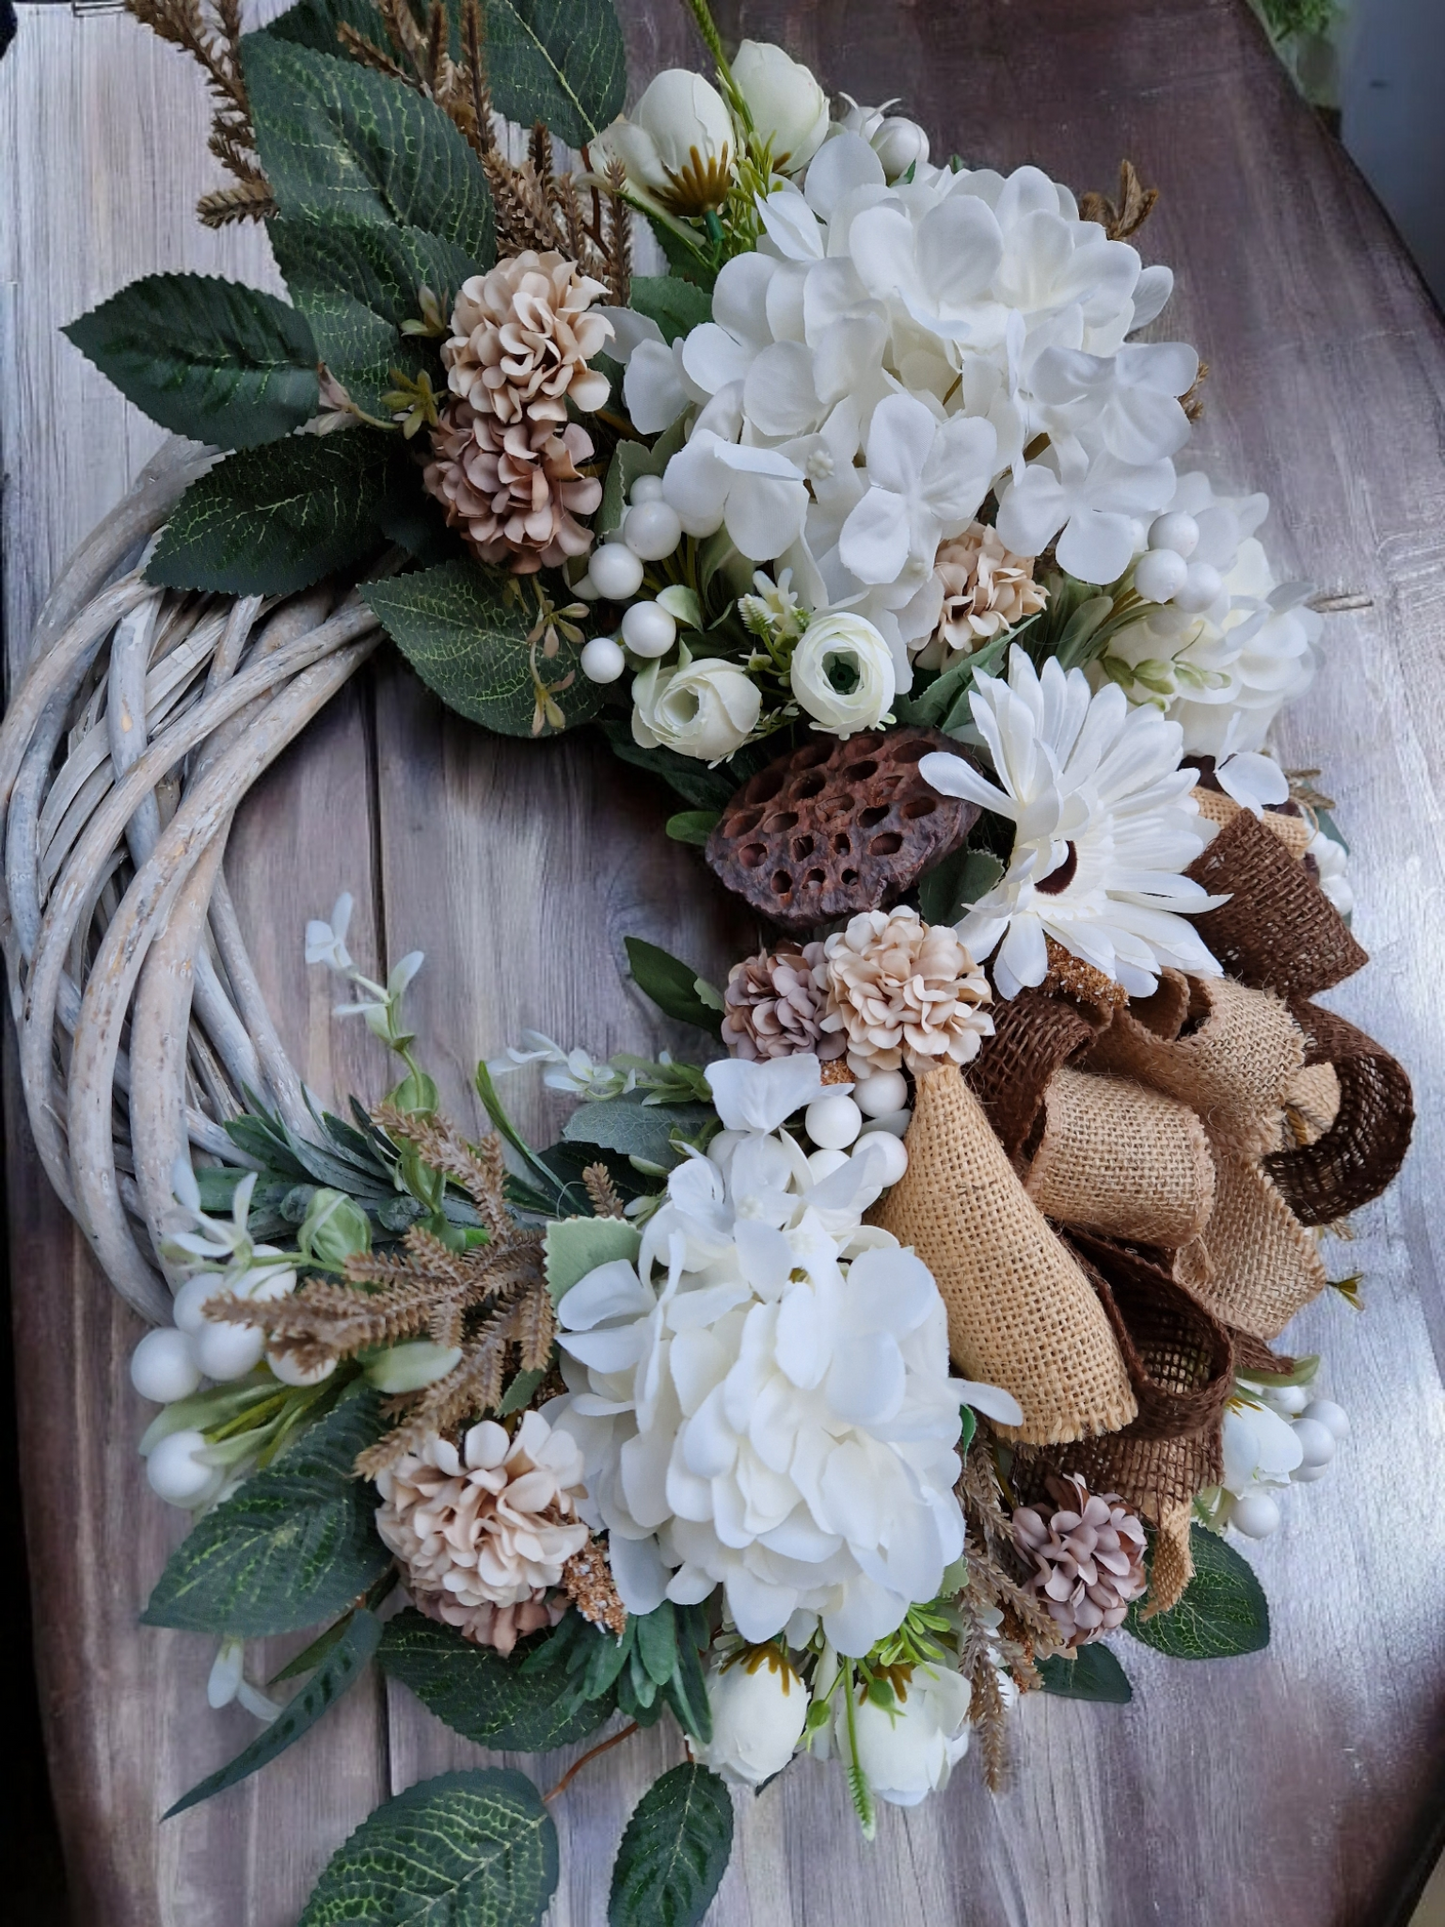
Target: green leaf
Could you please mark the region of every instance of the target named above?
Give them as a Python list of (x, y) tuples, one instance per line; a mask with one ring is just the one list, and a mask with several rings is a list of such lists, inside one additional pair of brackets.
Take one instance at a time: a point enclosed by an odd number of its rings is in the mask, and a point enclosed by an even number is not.
[[(532, 599), (508, 599), (499, 583), (473, 562), (455, 562), (364, 586), (363, 596), (424, 682), (452, 709), (500, 734), (531, 737), (536, 710), (532, 649), (527, 639), (537, 617)], [(536, 671), (551, 690), (569, 728), (592, 718), (601, 702), (600, 688), (579, 674), (580, 649), (561, 638), (557, 657), (546, 661), (537, 645)], [(539, 734), (558, 734), (549, 721)]]
[(710, 1005), (697, 992), (698, 973), (659, 947), (633, 937), (624, 940), (633, 978), (640, 988), (667, 1016), (702, 1029), (714, 1038), (721, 1035), (721, 1019), (718, 1006)]
[(374, 1530), (376, 1495), (370, 1484), (355, 1477), (354, 1460), (382, 1431), (377, 1400), (368, 1390), (349, 1391), (325, 1417), (306, 1430), (270, 1468), (253, 1476), (229, 1499), (202, 1518), (170, 1558), (142, 1617), (145, 1624), (254, 1638), (302, 1629), (344, 1608), (377, 1579), (392, 1559)]
[(374, 1927), (538, 1927), (556, 1888), (559, 1860), (555, 1827), (533, 1784), (518, 1771), (495, 1769), (446, 1773), (416, 1785), (374, 1810), (330, 1861), (307, 1904), (297, 1927), (340, 1927), (340, 1923), (367, 1923)]
[(193, 274), (151, 275), (135, 282), (64, 329), (70, 340), (146, 415), (171, 431), (228, 449), (246, 448), (288, 436), (318, 410), (317, 349), (305, 316), (269, 294), (218, 278)]
[(357, 1610), (311, 1679), (291, 1700), (281, 1714), (228, 1765), (196, 1785), (162, 1816), (166, 1820), (233, 1786), (268, 1764), (309, 1731), (355, 1682), (374, 1653), (383, 1633), (380, 1623), (371, 1611)]
[(369, 0), (301, 0), (257, 32), (269, 38), (307, 47), (321, 53), (335, 55), (341, 52), (337, 27), (344, 21), (381, 48), (388, 45), (386, 29), (379, 11)]
[(615, 755), (621, 760), (661, 778), (691, 809), (721, 811), (740, 786), (780, 752), (777, 740), (745, 750), (715, 768), (664, 748), (644, 749), (633, 741), (629, 723), (605, 721), (599, 724)]
[(146, 571), (147, 581), (168, 587), (203, 589), (239, 595), (289, 593), (308, 586), (330, 573), (366, 560), (381, 544), (378, 522), (389, 493), (392, 437), (360, 427), (323, 437), (298, 436), (232, 455), (192, 484), (178, 502)]
[(270, 220), (268, 231), (280, 270), (297, 307), (310, 323), (318, 355), (360, 408), (373, 415), (384, 415), (382, 396), (395, 386), (393, 370), (413, 377), (425, 367), (436, 373), (433, 347), (400, 333), (403, 323), (420, 315), (419, 289), (428, 286), (448, 314), (457, 290), (476, 267), (464, 250), (420, 227), (358, 220), (300, 218)]
[(640, 1249), (641, 1233), (633, 1223), (617, 1218), (576, 1217), (549, 1222), (544, 1235), (545, 1267), (549, 1293), (555, 1305), (582, 1278), (603, 1264), (619, 1261), (635, 1263)]
[(1183, 1595), (1173, 1608), (1144, 1619), (1137, 1601), (1130, 1607), (1125, 1627), (1136, 1639), (1173, 1658), (1202, 1659), (1232, 1657), (1264, 1649), (1269, 1643), (1269, 1610), (1263, 1590), (1250, 1564), (1222, 1538), (1196, 1523), (1190, 1529), (1195, 1571)]
[(497, 1409), (497, 1417), (505, 1418), (528, 1407), (548, 1374), (548, 1367), (544, 1366), (527, 1370), (518, 1371), (505, 1392)]
[(243, 63), (261, 164), (284, 219), (414, 226), (455, 245), (478, 267), (491, 263), (495, 250), (492, 202), (479, 161), (450, 118), (418, 91), (349, 61), (259, 32), (243, 40)]
[(924, 921), (931, 924), (951, 924), (957, 921), (969, 907), (987, 893), (1003, 874), (1004, 864), (990, 851), (963, 848), (946, 857), (921, 879), (919, 887), (919, 908)]
[(610, 1698), (591, 1701), (574, 1710), (563, 1698), (564, 1671), (558, 1666), (536, 1675), (522, 1673), (524, 1653), (504, 1658), (495, 1649), (474, 1645), (453, 1629), (408, 1609), (387, 1623), (377, 1657), (384, 1671), (407, 1687), (435, 1715), (467, 1739), (495, 1750), (540, 1752), (571, 1744), (595, 1731), (612, 1711)]
[(666, 834), (674, 840), (701, 847), (706, 845), (712, 830), (720, 819), (720, 812), (703, 810), (678, 812), (669, 818), (665, 826)]
[(721, 265), (716, 252), (710, 250), (703, 234), (693, 229), (696, 239), (684, 238), (672, 221), (648, 214), (649, 224), (668, 262), (671, 274), (695, 284), (711, 295)]
[(705, 1767), (683, 1764), (664, 1774), (644, 1795), (630, 1817), (614, 1866), (608, 1912), (609, 1927), (698, 1927), (717, 1892), (731, 1854), (734, 1821), (731, 1794), (721, 1777)]
[(644, 1092), (636, 1091), (618, 1097), (582, 1103), (562, 1126), (565, 1141), (592, 1144), (668, 1168), (678, 1161), (671, 1142), (674, 1135), (690, 1141), (716, 1120), (713, 1108), (704, 1104), (646, 1105)]
[(1133, 1700), (1132, 1688), (1118, 1660), (1109, 1648), (1097, 1642), (1081, 1645), (1072, 1660), (1055, 1654), (1037, 1664), (1044, 1691), (1052, 1695), (1102, 1703), (1125, 1704)]
[(506, 118), (528, 127), (541, 119), (558, 138), (578, 149), (622, 112), (626, 81), (626, 49), (612, 0), (487, 0), (486, 14), (488, 67), (495, 107)]
[(695, 327), (711, 319), (711, 296), (697, 284), (669, 275), (656, 277), (633, 277), (630, 286), (630, 306), (656, 323), (669, 344)]

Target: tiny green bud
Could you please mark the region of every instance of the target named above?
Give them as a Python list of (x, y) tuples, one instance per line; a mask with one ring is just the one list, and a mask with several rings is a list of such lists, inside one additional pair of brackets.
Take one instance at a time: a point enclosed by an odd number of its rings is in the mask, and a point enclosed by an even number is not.
[(365, 1377), (374, 1388), (387, 1395), (398, 1395), (418, 1391), (446, 1376), (460, 1361), (462, 1354), (460, 1347), (441, 1347), (429, 1340), (406, 1341), (372, 1356), (365, 1366)]
[(319, 1188), (297, 1233), (299, 1248), (309, 1262), (330, 1270), (341, 1270), (349, 1256), (369, 1250), (371, 1242), (370, 1224), (364, 1211), (341, 1191)]

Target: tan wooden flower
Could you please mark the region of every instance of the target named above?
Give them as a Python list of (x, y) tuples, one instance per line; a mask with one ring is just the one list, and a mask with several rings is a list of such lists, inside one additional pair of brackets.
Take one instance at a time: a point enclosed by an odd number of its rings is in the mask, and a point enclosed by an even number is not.
[(891, 912), (871, 911), (853, 917), (844, 930), (826, 939), (823, 961), (815, 968), (815, 982), (827, 992), (829, 1008), (822, 1029), (846, 1034), (849, 1067), (859, 1077), (904, 1067), (916, 1073), (947, 1063), (964, 1064), (977, 1054), (980, 1038), (993, 1032), (992, 1017), (981, 1007), (991, 999), (988, 982), (949, 926), (924, 924), (916, 911), (903, 906)]
[(559, 1620), (568, 1602), (565, 1595), (550, 1599), (568, 1561), (589, 1544), (590, 1532), (576, 1514), (582, 1492), (583, 1460), (575, 1441), (566, 1433), (554, 1432), (539, 1412), (527, 1411), (513, 1438), (494, 1420), (470, 1427), (459, 1446), (437, 1435), (376, 1477), (383, 1500), (376, 1523), (383, 1541), (403, 1562), (409, 1591), (420, 1611), (459, 1629), (470, 1641), (509, 1653), (519, 1637)]
[(560, 429), (552, 418), (518, 418), (507, 424), (496, 414), (479, 412), (465, 400), (455, 399), (448, 403), (432, 436), (434, 458), (424, 470), (424, 486), (445, 505), (448, 522), (460, 528), (469, 547), (485, 562), (508, 565), (515, 574), (529, 574), (587, 552), (593, 533), (575, 518), (592, 513), (601, 502), (601, 482), (579, 471), (594, 453), (591, 438), (575, 421)]
[(1034, 558), (1011, 554), (993, 528), (975, 521), (962, 535), (940, 545), (935, 560), (935, 575), (942, 589), (942, 606), (937, 627), (916, 660), (923, 667), (942, 668), (1044, 608), (1047, 593), (1033, 578)]
[(441, 349), (451, 391), (481, 413), (494, 415), (503, 425), (521, 421), (565, 423), (568, 397), (583, 411), (593, 411), (605, 404), (609, 390), (608, 378), (587, 366), (590, 358), (600, 352), (613, 333), (610, 322), (588, 310), (607, 290), (557, 253), (529, 251), (498, 262), (488, 273), (471, 277), (461, 286), (452, 315), (453, 335)]
[(814, 981), (814, 970), (824, 959), (823, 945), (811, 942), (801, 948), (786, 943), (775, 952), (764, 951), (732, 966), (724, 994), (723, 1041), (732, 1056), (752, 1061), (813, 1051), (823, 1062), (843, 1056), (846, 1038), (823, 1030), (827, 993)]

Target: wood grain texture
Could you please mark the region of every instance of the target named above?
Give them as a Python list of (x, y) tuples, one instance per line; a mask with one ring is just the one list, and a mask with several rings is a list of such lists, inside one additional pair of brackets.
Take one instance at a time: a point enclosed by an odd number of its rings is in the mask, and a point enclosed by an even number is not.
[[(805, 1762), (740, 1812), (737, 1853), (711, 1920), (723, 1927), (968, 1921), (970, 1927), (1352, 1927), (1384, 1917), (1394, 1877), (1445, 1786), (1445, 1623), (1438, 1606), (1445, 1540), (1436, 1494), (1445, 1457), (1445, 1312), (1434, 1211), (1445, 1141), (1445, 1038), (1438, 1016), (1445, 726), (1438, 667), (1445, 638), (1445, 337), (1391, 231), (1348, 163), (1286, 88), (1241, 0), (1109, 0), (922, 8), (908, 0), (743, 0), (717, 9), (725, 35), (776, 39), (863, 100), (900, 95), (945, 152), (1007, 168), (1031, 158), (1079, 188), (1110, 185), (1124, 153), (1164, 192), (1142, 252), (1175, 265), (1179, 289), (1158, 334), (1192, 339), (1214, 367), (1196, 450), (1220, 480), (1271, 493), (1270, 545), (1286, 572), (1371, 597), (1370, 609), (1328, 619), (1320, 679), (1280, 730), (1285, 762), (1321, 766), (1355, 850), (1359, 933), (1373, 966), (1330, 1000), (1411, 1066), (1422, 1106), (1417, 1145), (1400, 1183), (1328, 1257), (1334, 1272), (1366, 1272), (1364, 1317), (1330, 1295), (1290, 1328), (1292, 1347), (1326, 1353), (1330, 1388), (1356, 1417), (1337, 1477), (1292, 1495), (1284, 1530), (1251, 1554), (1274, 1604), (1274, 1640), (1263, 1655), (1194, 1669), (1119, 1641), (1137, 1696), (1126, 1710), (1034, 1701), (1021, 1709), (1009, 1790), (991, 1799), (966, 1762), (944, 1798), (884, 1817), (872, 1849), (857, 1840), (837, 1773)], [(394, 665), (339, 701), (247, 804), (227, 872), (286, 1043), (318, 1089), (376, 1091), (384, 1071), (359, 1030), (330, 1023), (331, 985), (300, 962), (300, 923), (351, 887), (362, 963), (427, 950), (413, 1008), (448, 1097), (468, 1120), (470, 1067), (529, 1024), (601, 1051), (667, 1040), (621, 973), (621, 936), (640, 933), (710, 966), (744, 934), (629, 776), (594, 745), (497, 744), (455, 721)], [(134, 1617), (175, 1529), (139, 1486), (129, 1447), (144, 1420), (123, 1368), (136, 1332), (40, 1183), (11, 1104), (9, 1158), (27, 1516), (53, 1771), (81, 1920), (151, 1927), (287, 1927), (322, 1860), (382, 1793), (480, 1755), (394, 1689), (367, 1688), (262, 1779), (155, 1832), (154, 1815), (241, 1741), (244, 1718), (204, 1710), (204, 1642), (136, 1629)], [(52, 330), (129, 277), (159, 267), (216, 267), (253, 280), (270, 274), (257, 234), (205, 235), (188, 216), (205, 177), (201, 89), (189, 67), (121, 19), (30, 6), (0, 80), (0, 178), (16, 185), (0, 234), (0, 433), (4, 434), (7, 633), (13, 670), (39, 598), (70, 544), (110, 505), (158, 438)], [(657, 1732), (608, 1755), (558, 1802), (567, 1874), (551, 1918), (560, 1927), (601, 1927), (611, 1853), (631, 1802), (677, 1747)], [(635, 90), (658, 64), (699, 57), (671, 0), (625, 3)], [(530, 1129), (557, 1122), (519, 1076), (516, 1109)]]

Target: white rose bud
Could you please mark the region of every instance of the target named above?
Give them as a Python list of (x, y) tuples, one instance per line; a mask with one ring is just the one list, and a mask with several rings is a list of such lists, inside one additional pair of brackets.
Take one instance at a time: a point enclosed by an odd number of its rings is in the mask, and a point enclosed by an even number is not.
[(680, 647), (676, 665), (665, 667), (655, 663), (634, 678), (633, 739), (644, 748), (661, 746), (710, 763), (727, 757), (742, 746), (756, 726), (761, 712), (761, 697), (758, 688), (739, 667), (722, 660), (692, 661), (686, 647)]
[(773, 165), (779, 172), (790, 175), (801, 171), (822, 143), (829, 126), (829, 101), (813, 74), (775, 44), (744, 40), (732, 63), (732, 74), (751, 114), (758, 137), (770, 143)]
[(594, 170), (600, 172), (611, 158), (620, 159), (634, 192), (679, 216), (699, 216), (722, 205), (731, 185), (735, 140), (731, 116), (720, 94), (705, 79), (687, 70), (671, 69), (656, 75), (629, 118), (620, 118), (593, 140), (589, 150)]
[(818, 726), (844, 739), (856, 732), (878, 726), (888, 713), (896, 692), (896, 676), (890, 648), (876, 627), (859, 616), (844, 613), (813, 618), (796, 647), (791, 662), (791, 684), (793, 695)]
[(902, 116), (885, 118), (869, 137), (870, 143), (882, 164), (887, 181), (891, 184), (903, 178), (914, 165), (923, 166), (929, 157), (929, 141), (925, 131), (915, 122)]
[(809, 1706), (809, 1691), (776, 1647), (762, 1647), (709, 1674), (706, 1682), (714, 1736), (707, 1746), (693, 1746), (694, 1758), (732, 1780), (756, 1786), (786, 1767), (801, 1737)]
[[(855, 1724), (859, 1761), (874, 1796), (899, 1806), (913, 1806), (946, 1785), (954, 1764), (966, 1753), (969, 1741), (967, 1718), (972, 1693), (968, 1681), (950, 1667), (915, 1666), (903, 1701), (890, 1710), (875, 1705), (864, 1696), (855, 1706)], [(842, 1758), (847, 1759), (846, 1707), (840, 1706), (836, 1715), (837, 1742)]]

